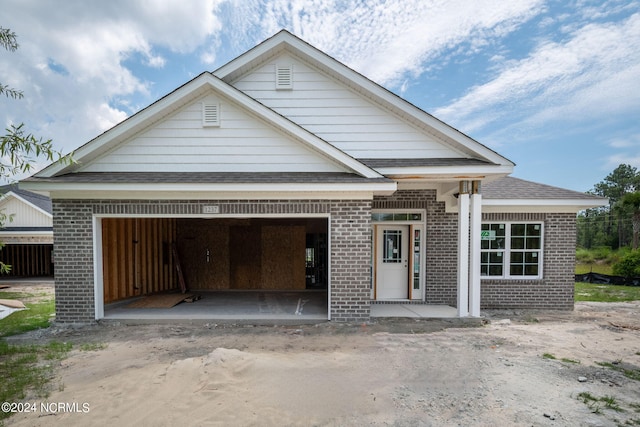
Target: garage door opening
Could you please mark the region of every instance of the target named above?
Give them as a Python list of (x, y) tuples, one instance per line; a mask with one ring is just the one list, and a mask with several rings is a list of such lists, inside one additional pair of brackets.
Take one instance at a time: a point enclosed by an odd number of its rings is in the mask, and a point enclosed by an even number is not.
[(6, 244), (0, 252), (0, 261), (11, 267), (9, 271), (0, 275), (0, 280), (6, 279), (27, 278), (53, 278), (54, 271), (53, 256), (53, 244)]
[[(102, 274), (102, 289), (105, 318), (217, 318), (256, 319), (297, 318), (301, 320), (306, 316), (312, 316), (318, 320), (326, 320), (328, 316), (328, 294), (329, 272), (327, 218), (102, 218), (101, 222)], [(138, 308), (126, 308), (135, 300), (154, 295), (180, 292), (178, 263), (189, 293), (201, 298), (191, 303), (183, 302), (172, 307)], [(172, 248), (176, 248), (177, 258), (173, 254)]]

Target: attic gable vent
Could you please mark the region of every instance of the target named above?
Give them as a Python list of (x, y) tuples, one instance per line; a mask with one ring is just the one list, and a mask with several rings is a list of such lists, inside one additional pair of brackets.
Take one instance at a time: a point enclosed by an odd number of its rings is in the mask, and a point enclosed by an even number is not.
[(280, 65), (276, 65), (276, 89), (279, 90), (293, 89), (293, 65), (284, 66)]
[(220, 109), (219, 104), (215, 103), (203, 103), (203, 114), (202, 118), (204, 127), (215, 127), (220, 126)]

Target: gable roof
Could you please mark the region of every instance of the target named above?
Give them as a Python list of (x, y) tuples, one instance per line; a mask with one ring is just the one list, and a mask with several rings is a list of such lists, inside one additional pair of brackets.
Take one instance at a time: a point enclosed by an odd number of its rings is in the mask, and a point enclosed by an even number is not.
[[(213, 72), (213, 74), (230, 84), (239, 79), (244, 75), (280, 53), (286, 51), (302, 59), (316, 68), (330, 75), (364, 97), (373, 101), (417, 127), (438, 138), (443, 142), (465, 153), (470, 157), (486, 162), (486, 165), (500, 166), (496, 172), (505, 175), (512, 172), (514, 163), (470, 137), (441, 121), (347, 66), (285, 30), (281, 31)], [(419, 165), (424, 169), (430, 165)]]
[(52, 203), (51, 199), (43, 195), (21, 189), (15, 184), (11, 185), (0, 187), (0, 192), (1, 196), (0, 201), (1, 202), (9, 197), (14, 197), (31, 207), (50, 217), (52, 216)]
[(16, 184), (0, 187), (0, 208), (7, 216), (5, 221), (0, 229), (0, 233), (3, 243), (8, 244), (33, 243), (32, 236), (39, 236), (48, 235), (45, 242), (36, 237), (37, 243), (49, 243), (52, 236), (52, 204), (50, 199), (45, 196), (20, 189)]
[(368, 178), (380, 178), (382, 175), (298, 125), (267, 107), (208, 72), (204, 72), (159, 100), (110, 129), (81, 147), (73, 154), (76, 164), (68, 165), (60, 161), (53, 164), (36, 174), (34, 178), (48, 178), (77, 171), (82, 165), (94, 160), (158, 121), (192, 101), (212, 90), (219, 94), (232, 100), (248, 111), (276, 128), (326, 159), (342, 166), (346, 171)]

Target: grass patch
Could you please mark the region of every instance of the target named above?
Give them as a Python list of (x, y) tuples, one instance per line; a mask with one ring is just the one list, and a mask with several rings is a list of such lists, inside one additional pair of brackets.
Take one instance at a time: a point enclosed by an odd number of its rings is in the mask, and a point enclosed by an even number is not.
[(102, 350), (106, 348), (107, 348), (108, 344), (104, 343), (83, 343), (79, 348), (80, 351), (87, 351), (87, 352), (91, 351), (95, 351)]
[[(550, 353), (543, 353), (542, 358), (552, 360), (558, 360), (556, 356)], [(567, 363), (576, 364), (580, 364), (580, 361), (575, 360), (567, 358), (561, 358), (560, 361)]]
[[(12, 335), (20, 334), (32, 330), (50, 327), (50, 321), (55, 311), (55, 304), (53, 296), (45, 293), (0, 292), (0, 298), (20, 300), (24, 302), (27, 309), (15, 312), (3, 319), (0, 319), (0, 338)], [(43, 300), (42, 296), (49, 297)]]
[(640, 286), (627, 286), (611, 285), (595, 284), (580, 282), (575, 283), (575, 301), (615, 302), (634, 301), (640, 300)]
[[(0, 402), (19, 402), (32, 395), (36, 397), (47, 397), (49, 391), (48, 384), (53, 378), (53, 368), (51, 361), (61, 360), (71, 349), (72, 345), (67, 343), (52, 342), (46, 345), (39, 346), (33, 345), (11, 345), (0, 339), (0, 380)], [(9, 417), (11, 413), (0, 412), (0, 422)]]
[(595, 362), (597, 365), (611, 369), (621, 373), (628, 378), (636, 381), (640, 381), (640, 369), (634, 368), (636, 369), (628, 369), (622, 366), (619, 366), (619, 363), (614, 364), (609, 362)]
[(577, 262), (575, 268), (575, 274), (584, 274), (592, 272), (595, 273), (609, 275), (613, 275), (612, 269), (612, 265), (603, 263), (585, 263)]
[(582, 392), (578, 394), (578, 400), (580, 400), (589, 407), (592, 413), (598, 414), (602, 414), (602, 404), (606, 408), (618, 412), (622, 412), (624, 411), (620, 406), (616, 398), (615, 397), (606, 395), (602, 397), (597, 397), (588, 392)]

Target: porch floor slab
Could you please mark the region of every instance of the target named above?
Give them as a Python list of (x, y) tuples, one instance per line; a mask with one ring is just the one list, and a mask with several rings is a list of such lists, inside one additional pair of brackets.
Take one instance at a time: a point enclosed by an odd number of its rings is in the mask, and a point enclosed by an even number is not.
[(183, 302), (170, 308), (130, 308), (126, 306), (135, 299), (105, 305), (104, 320), (207, 320), (238, 321), (279, 320), (304, 322), (311, 321), (326, 321), (328, 316), (327, 291), (302, 291), (298, 292), (280, 291), (189, 291), (190, 294), (199, 295), (200, 299), (191, 303)]
[(370, 317), (375, 318), (395, 317), (402, 318), (457, 318), (457, 308), (444, 305), (422, 304), (372, 304)]

